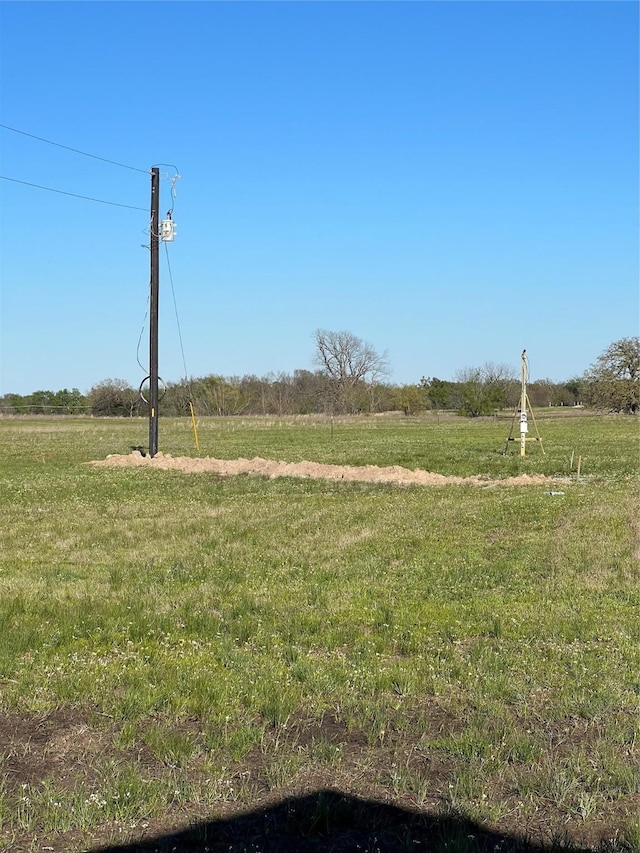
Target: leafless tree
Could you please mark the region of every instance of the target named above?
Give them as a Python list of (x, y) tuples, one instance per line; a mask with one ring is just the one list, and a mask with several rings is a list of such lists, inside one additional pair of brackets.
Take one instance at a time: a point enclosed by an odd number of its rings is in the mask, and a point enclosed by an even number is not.
[(91, 387), (87, 396), (92, 415), (97, 416), (133, 416), (146, 408), (141, 399), (138, 390), (131, 387), (126, 380), (118, 379), (107, 379)]
[(501, 409), (513, 404), (517, 397), (517, 391), (518, 387), (515, 376), (515, 371), (507, 365), (496, 364), (489, 362), (481, 367), (472, 367), (461, 370), (456, 373), (456, 393), (459, 399), (458, 406), (460, 412), (471, 417), (490, 414), (497, 409)]
[(318, 328), (314, 333), (316, 349), (314, 361), (323, 371), (329, 380), (329, 387), (333, 403), (337, 411), (353, 412), (362, 407), (360, 398), (363, 392), (371, 405), (371, 393), (376, 384), (389, 374), (389, 366), (386, 353), (380, 355), (371, 344), (365, 342), (350, 332), (345, 331), (335, 332)]

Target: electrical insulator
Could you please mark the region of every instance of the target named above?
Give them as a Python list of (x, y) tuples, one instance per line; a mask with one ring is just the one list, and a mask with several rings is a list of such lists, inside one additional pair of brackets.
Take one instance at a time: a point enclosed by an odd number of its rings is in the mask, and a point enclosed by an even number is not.
[(169, 242), (173, 241), (175, 236), (176, 230), (176, 223), (170, 218), (161, 221), (161, 229), (160, 234), (162, 242)]

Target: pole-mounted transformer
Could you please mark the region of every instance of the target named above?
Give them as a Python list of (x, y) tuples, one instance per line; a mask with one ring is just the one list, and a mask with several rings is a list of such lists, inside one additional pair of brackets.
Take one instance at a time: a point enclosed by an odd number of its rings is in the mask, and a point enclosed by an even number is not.
[(167, 211), (166, 218), (161, 223), (160, 234), (163, 242), (173, 242), (176, 232), (176, 224), (173, 220), (171, 211)]

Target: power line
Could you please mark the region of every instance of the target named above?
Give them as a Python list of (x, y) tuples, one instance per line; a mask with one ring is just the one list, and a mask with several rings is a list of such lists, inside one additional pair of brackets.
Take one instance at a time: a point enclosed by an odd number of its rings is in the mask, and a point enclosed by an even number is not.
[(85, 156), (127, 169), (147, 174), (149, 174), (149, 170), (140, 169), (132, 166), (108, 159), (61, 144), (35, 135), (0, 123), (1, 128), (11, 131), (54, 146)]
[(2, 175), (0, 175), (0, 179), (6, 180), (35, 188), (86, 200), (98, 203), (136, 210), (146, 211), (146, 208), (113, 202), (77, 194), (32, 183)]

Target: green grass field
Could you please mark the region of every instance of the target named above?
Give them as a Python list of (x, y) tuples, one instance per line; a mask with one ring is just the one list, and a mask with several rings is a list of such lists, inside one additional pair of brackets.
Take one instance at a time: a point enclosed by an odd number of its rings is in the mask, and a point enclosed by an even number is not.
[[(0, 419), (0, 761), (0, 849), (82, 851), (100, 843), (134, 840), (155, 830), (235, 813), (291, 795), (328, 788), (433, 814), (458, 814), (489, 828), (552, 845), (560, 840), (592, 849), (640, 850), (639, 420), (570, 411), (537, 415), (546, 455), (532, 442), (522, 460), (513, 445), (502, 455), (511, 419), (365, 417), (350, 419), (208, 419), (200, 422), (200, 455), (421, 468), (443, 474), (498, 478), (537, 472), (559, 478), (550, 485), (409, 487), (303, 479), (231, 478), (137, 468), (96, 468), (85, 464), (148, 442), (145, 420)], [(165, 419), (160, 422), (160, 450), (173, 455), (196, 455), (189, 421)]]

